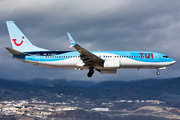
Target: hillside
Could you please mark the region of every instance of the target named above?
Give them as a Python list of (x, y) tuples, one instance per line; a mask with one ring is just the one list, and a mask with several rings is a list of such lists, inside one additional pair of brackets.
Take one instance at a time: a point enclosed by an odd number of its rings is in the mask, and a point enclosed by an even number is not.
[(87, 98), (94, 100), (99, 99), (110, 99), (114, 100), (123, 99), (129, 100), (127, 99), (135, 100), (139, 99), (140, 100), (145, 99), (143, 100), (150, 99), (158, 99), (166, 102), (169, 104), (177, 104), (180, 100), (180, 78), (173, 78), (160, 80), (150, 79), (134, 81), (130, 81), (126, 82), (122, 81), (106, 81), (98, 83), (96, 83), (89, 81), (69, 81), (62, 79), (49, 80), (45, 79), (37, 78), (38, 79), (26, 80), (12, 80), (0, 79), (0, 88), (5, 88), (14, 91), (18, 92), (25, 91), (41, 91), (43, 90), (48, 91), (54, 93), (63, 93), (69, 95), (77, 95), (81, 94), (82, 97)]

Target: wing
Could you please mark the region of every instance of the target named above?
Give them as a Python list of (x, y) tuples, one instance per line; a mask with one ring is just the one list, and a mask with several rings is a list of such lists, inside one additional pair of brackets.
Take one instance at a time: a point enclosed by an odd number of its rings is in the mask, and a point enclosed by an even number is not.
[(87, 50), (81, 47), (80, 45), (76, 44), (74, 40), (68, 32), (67, 34), (69, 38), (69, 42), (70, 40), (71, 46), (68, 48), (71, 49), (69, 48), (74, 47), (80, 54), (81, 59), (82, 59), (85, 64), (85, 66), (93, 66), (97, 65), (102, 66), (102, 65), (104, 62), (104, 60), (94, 54)]

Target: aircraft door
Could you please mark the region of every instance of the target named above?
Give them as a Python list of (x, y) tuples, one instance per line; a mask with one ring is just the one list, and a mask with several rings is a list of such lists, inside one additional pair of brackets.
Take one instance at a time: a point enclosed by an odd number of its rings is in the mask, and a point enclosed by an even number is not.
[(36, 55), (36, 62), (40, 61), (40, 54), (38, 52)]
[(155, 54), (154, 56), (154, 60), (157, 61), (159, 60), (159, 58), (158, 54)]

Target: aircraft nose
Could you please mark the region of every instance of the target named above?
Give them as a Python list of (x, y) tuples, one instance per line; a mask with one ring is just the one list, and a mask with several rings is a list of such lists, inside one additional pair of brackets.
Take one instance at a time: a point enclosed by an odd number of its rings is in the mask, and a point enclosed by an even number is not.
[(171, 59), (170, 61), (171, 65), (175, 64), (177, 62), (175, 60)]

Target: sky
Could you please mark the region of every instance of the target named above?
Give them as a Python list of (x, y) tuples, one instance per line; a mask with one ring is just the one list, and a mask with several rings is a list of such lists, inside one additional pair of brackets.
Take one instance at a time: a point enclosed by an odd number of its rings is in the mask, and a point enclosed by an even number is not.
[[(0, 78), (13, 79), (26, 79), (37, 78), (58, 79), (77, 80), (94, 81), (117, 80), (121, 80), (126, 81), (152, 78), (157, 79), (180, 77), (180, 65), (179, 61), (180, 43), (180, 0), (110, 0), (52, 0), (0, 0), (0, 70)], [(101, 74), (96, 71), (92, 78), (88, 78), (87, 75), (88, 70), (76, 71), (73, 69), (64, 69), (48, 68), (39, 66), (35, 66), (31, 64), (26, 64), (20, 61), (11, 58), (9, 53), (4, 47), (12, 47), (5, 21), (14, 21), (15, 23), (23, 32), (33, 44), (39, 47), (51, 50), (58, 50), (67, 51), (70, 44), (66, 32), (69, 32), (77, 43), (88, 50), (96, 50), (100, 49), (102, 51), (106, 50), (109, 51), (151, 51), (163, 53), (176, 60), (176, 64), (169, 67), (165, 70), (162, 70), (160, 76), (156, 75), (156, 69), (119, 69), (117, 74)], [(74, 51), (76, 49), (72, 48), (70, 50)]]

